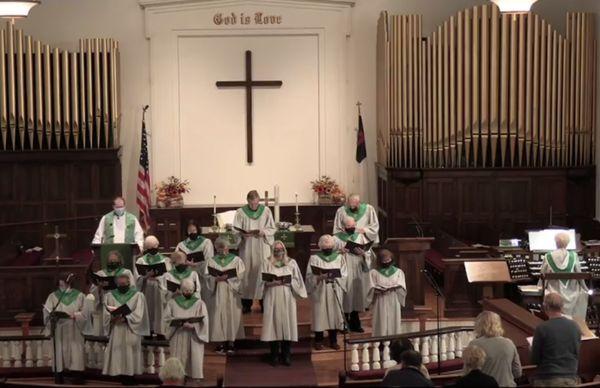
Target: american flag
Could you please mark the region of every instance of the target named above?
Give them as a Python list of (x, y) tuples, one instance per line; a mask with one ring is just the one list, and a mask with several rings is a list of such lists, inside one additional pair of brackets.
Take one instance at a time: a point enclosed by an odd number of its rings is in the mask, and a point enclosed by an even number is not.
[(137, 196), (136, 200), (139, 210), (139, 219), (142, 227), (146, 232), (150, 227), (150, 214), (149, 212), (151, 204), (150, 193), (150, 184), (149, 161), (148, 153), (147, 134), (145, 122), (145, 114), (147, 107), (146, 105), (143, 112), (142, 126), (141, 149), (140, 153), (137, 186)]

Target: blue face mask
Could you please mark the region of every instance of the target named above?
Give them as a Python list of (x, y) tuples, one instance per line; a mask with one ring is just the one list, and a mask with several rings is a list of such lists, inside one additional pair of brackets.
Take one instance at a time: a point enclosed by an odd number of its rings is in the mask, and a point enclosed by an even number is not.
[(121, 216), (123, 216), (125, 212), (125, 208), (123, 207), (118, 207), (120, 208), (115, 208), (114, 211), (115, 214), (120, 217)]

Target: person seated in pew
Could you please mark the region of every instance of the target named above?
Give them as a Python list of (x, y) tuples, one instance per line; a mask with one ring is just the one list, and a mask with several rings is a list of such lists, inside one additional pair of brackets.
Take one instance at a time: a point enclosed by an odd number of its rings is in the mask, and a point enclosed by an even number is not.
[(324, 330), (328, 331), (330, 348), (339, 351), (340, 347), (337, 341), (337, 332), (344, 329), (344, 318), (342, 308), (342, 302), (346, 288), (347, 268), (345, 256), (334, 250), (335, 240), (331, 235), (325, 234), (319, 238), (318, 245), (321, 251), (310, 256), (306, 272), (306, 288), (312, 302), (312, 329), (315, 333), (315, 342), (314, 346), (316, 350), (323, 350)]
[(515, 379), (519, 378), (522, 373), (520, 359), (515, 345), (511, 340), (503, 336), (504, 331), (502, 325), (501, 319), (499, 315), (490, 311), (484, 311), (477, 316), (474, 329), (476, 338), (469, 343), (483, 349), (486, 355), (484, 364), (480, 369), (484, 373), (493, 377), (500, 386), (507, 387), (512, 387), (516, 386)]
[(204, 344), (208, 342), (209, 323), (206, 305), (196, 292), (196, 286), (192, 279), (186, 278), (181, 283), (181, 294), (169, 300), (164, 314), (165, 324), (170, 345), (170, 355), (179, 359), (184, 366), (185, 376), (193, 383), (203, 378)]
[(237, 256), (229, 252), (229, 244), (225, 238), (220, 237), (214, 242), (217, 254), (208, 260), (205, 275), (207, 279), (208, 306), (209, 316), (211, 321), (209, 329), (211, 342), (221, 342), (216, 351), (221, 353), (234, 354), (234, 340), (245, 338), (244, 326), (241, 318), (242, 308), (240, 284), (245, 275), (245, 269), (244, 262)]
[[(287, 366), (291, 366), (291, 342), (298, 342), (297, 308), (296, 303), (296, 298), (306, 298), (307, 294), (300, 270), (295, 260), (287, 256), (287, 251), (283, 241), (275, 241), (273, 245), (273, 252), (268, 261), (263, 262), (261, 271), (262, 275), (258, 288), (259, 296), (264, 302), (263, 324), (261, 334), (261, 341), (270, 342), (270, 354), (269, 361), (274, 367), (279, 362)], [(281, 353), (278, 352), (281, 347)]]
[(92, 309), (91, 304), (80, 291), (71, 287), (74, 276), (72, 273), (64, 273), (59, 276), (56, 290), (49, 295), (44, 303), (43, 310), (44, 331), (46, 335), (53, 336), (56, 347), (56, 357), (53, 361), (53, 367), (57, 373), (57, 379), (56, 384), (62, 384), (65, 372), (74, 376), (78, 380), (82, 378), (81, 373), (84, 369), (84, 339), (83, 334), (90, 319), (90, 314)]
[(159, 377), (161, 381), (161, 386), (185, 386), (185, 371), (183, 366), (181, 362), (178, 358), (174, 357), (169, 357), (165, 362), (164, 366), (160, 368)]
[(201, 293), (201, 285), (198, 273), (192, 270), (186, 259), (185, 254), (176, 250), (170, 256), (170, 260), (172, 264), (172, 268), (169, 272), (165, 273), (161, 280), (163, 282), (163, 286), (166, 290), (166, 299), (167, 301), (177, 296), (181, 295), (181, 291), (179, 287), (176, 290), (175, 287), (180, 286), (184, 280), (188, 279), (193, 283), (194, 287), (193, 294), (200, 299)]
[(400, 363), (401, 367), (399, 369), (395, 369), (386, 374), (380, 385), (383, 387), (434, 387), (433, 383), (421, 373), (422, 357), (416, 350), (405, 350), (400, 357)]
[[(562, 296), (564, 303), (563, 313), (571, 317), (576, 317), (585, 321), (588, 303), (588, 288), (584, 280), (547, 280), (545, 286), (544, 295), (551, 293), (557, 293)], [(562, 232), (555, 235), (556, 250), (545, 255), (541, 270), (541, 274), (558, 273), (577, 273), (581, 272), (581, 267), (577, 253), (578, 252), (566, 250), (571, 238), (567, 233)], [(540, 286), (544, 282), (540, 278)]]
[(476, 345), (471, 344), (463, 350), (462, 360), (463, 358), (463, 370), (464, 374), (461, 378), (457, 380), (453, 387), (460, 388), (492, 388), (499, 387), (498, 382), (491, 376), (483, 372), (482, 369), (486, 360), (486, 353), (483, 349)]
[(392, 252), (386, 249), (381, 249), (377, 255), (377, 260), (376, 267), (369, 272), (370, 287), (367, 298), (372, 315), (373, 336), (384, 336), (401, 334), (402, 330), (401, 321), (401, 309), (405, 304), (406, 297), (407, 293), (404, 272), (393, 264), (393, 256)]
[(559, 293), (548, 293), (544, 299), (543, 310), (549, 319), (536, 327), (531, 345), (531, 363), (537, 365), (536, 373), (533, 382), (533, 387), (558, 387), (575, 386), (579, 383), (578, 370), (579, 354), (581, 342), (581, 332), (576, 322), (563, 315), (564, 300)]
[(126, 274), (122, 274), (117, 277), (117, 289), (105, 294), (104, 301), (103, 321), (109, 340), (104, 353), (104, 359), (102, 373), (111, 376), (119, 376), (121, 381), (125, 385), (135, 385), (135, 375), (141, 375), (144, 371), (144, 366), (142, 350), (142, 337), (150, 335), (150, 327), (145, 296), (129, 283), (129, 278)]
[[(138, 290), (144, 294), (147, 303), (151, 335), (159, 338), (164, 339), (164, 332), (162, 314), (166, 304), (166, 289), (162, 278), (164, 273), (171, 269), (166, 257), (158, 252), (159, 241), (154, 235), (148, 235), (144, 241), (144, 247), (145, 251), (144, 255), (138, 258), (134, 270), (134, 274), (136, 278), (136, 286)], [(144, 267), (148, 268), (146, 272), (140, 274), (139, 270)]]
[(206, 300), (209, 296), (205, 294), (206, 288), (206, 280), (204, 276), (207, 260), (214, 256), (214, 247), (211, 240), (200, 235), (198, 226), (194, 220), (189, 220), (187, 227), (187, 237), (177, 245), (176, 250), (185, 253), (188, 263), (194, 271), (198, 273), (199, 278), (201, 285), (201, 299)]
[[(401, 360), (401, 356), (404, 351), (409, 350), (414, 350), (414, 346), (410, 340), (405, 337), (403, 337), (396, 340), (391, 341), (389, 348), (390, 355), (390, 359), (395, 361), (397, 364), (387, 369), (384, 375), (384, 379), (389, 372), (402, 368)], [(421, 364), (419, 369), (423, 376), (430, 380), (430, 376), (426, 367), (424, 364)]]

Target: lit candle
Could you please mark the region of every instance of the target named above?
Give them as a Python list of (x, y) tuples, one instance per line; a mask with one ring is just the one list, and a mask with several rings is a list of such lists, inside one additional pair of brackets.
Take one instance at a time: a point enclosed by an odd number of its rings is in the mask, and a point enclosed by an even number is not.
[(216, 195), (213, 195), (213, 214), (216, 215)]
[(295, 209), (296, 213), (299, 213), (298, 200), (298, 195), (299, 194), (295, 193)]

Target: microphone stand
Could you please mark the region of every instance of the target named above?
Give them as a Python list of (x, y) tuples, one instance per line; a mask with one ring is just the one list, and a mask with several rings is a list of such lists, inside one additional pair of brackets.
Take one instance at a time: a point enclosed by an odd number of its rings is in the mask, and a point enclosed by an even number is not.
[(439, 301), (441, 297), (445, 299), (445, 297), (443, 293), (438, 284), (427, 269), (423, 269), (421, 272), (423, 273), (425, 278), (429, 284), (433, 289), (436, 295), (436, 320), (437, 342), (437, 354), (438, 374), (441, 373), (441, 358), (440, 335), (440, 305)]
[[(344, 367), (346, 370), (347, 364), (346, 343), (347, 337), (347, 333), (349, 329), (349, 325), (343, 310), (342, 304), (340, 300), (337, 292), (336, 285), (342, 288), (336, 277), (329, 284), (332, 284), (332, 289), (337, 303), (340, 310), (343, 321), (343, 330), (342, 335), (343, 333), (344, 349), (343, 348), (344, 356)], [(325, 279), (325, 285), (329, 283)]]
[(56, 336), (56, 332), (58, 320), (54, 315), (55, 312), (59, 306), (62, 300), (65, 295), (67, 290), (61, 292), (61, 294), (56, 304), (53, 308), (49, 313), (50, 327), (50, 333), (52, 337), (53, 349), (53, 373), (55, 384), (60, 384), (57, 369), (57, 357)]

